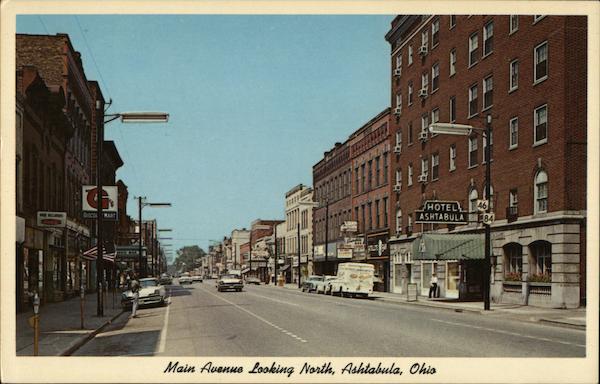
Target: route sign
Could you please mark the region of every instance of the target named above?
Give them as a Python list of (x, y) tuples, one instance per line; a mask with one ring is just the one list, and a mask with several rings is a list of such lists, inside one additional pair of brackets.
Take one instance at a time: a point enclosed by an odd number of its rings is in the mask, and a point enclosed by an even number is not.
[(494, 222), (495, 218), (495, 214), (493, 213), (484, 213), (481, 215), (483, 224), (487, 225), (491, 225)]

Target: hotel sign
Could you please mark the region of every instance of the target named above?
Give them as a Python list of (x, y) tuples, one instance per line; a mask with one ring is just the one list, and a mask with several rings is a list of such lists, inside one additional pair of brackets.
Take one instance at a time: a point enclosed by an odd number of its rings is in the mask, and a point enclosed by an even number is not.
[(467, 224), (468, 222), (466, 214), (461, 208), (459, 202), (455, 201), (439, 201), (436, 200), (432, 201), (426, 201), (423, 206), (423, 210), (415, 210), (416, 216), (415, 223), (429, 223), (452, 224)]

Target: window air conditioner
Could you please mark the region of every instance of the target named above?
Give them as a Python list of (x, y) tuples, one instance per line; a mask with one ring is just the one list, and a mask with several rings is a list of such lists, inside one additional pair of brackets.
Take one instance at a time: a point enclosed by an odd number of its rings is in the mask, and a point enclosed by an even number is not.
[(394, 68), (393, 74), (394, 76), (399, 77), (401, 76), (402, 70), (401, 68), (396, 68), (395, 70)]
[(397, 193), (401, 191), (401, 185), (402, 184), (398, 183), (394, 185), (393, 190), (393, 191)]
[(401, 152), (402, 147), (401, 144), (398, 144), (394, 146), (394, 151), (396, 154), (400, 154)]
[(428, 137), (428, 132), (426, 130), (422, 130), (419, 134), (419, 140), (423, 141), (427, 141)]
[(396, 107), (394, 110), (394, 114), (398, 116), (402, 115), (401, 114), (402, 108), (400, 107)]
[(419, 54), (423, 56), (427, 55), (428, 51), (428, 46), (425, 44), (424, 44), (419, 47)]
[(426, 98), (428, 95), (428, 88), (429, 87), (425, 86), (424, 87), (420, 89), (418, 95), (422, 98)]
[(428, 178), (428, 177), (427, 173), (423, 174), (422, 174), (418, 176), (418, 182), (422, 183), (426, 183)]

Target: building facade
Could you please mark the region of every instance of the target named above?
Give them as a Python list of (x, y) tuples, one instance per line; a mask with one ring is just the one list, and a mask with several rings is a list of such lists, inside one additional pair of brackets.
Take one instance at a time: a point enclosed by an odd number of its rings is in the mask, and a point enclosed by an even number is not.
[[(394, 19), (386, 38), (391, 47), (391, 124), (395, 156), (392, 162), (394, 181), (391, 251), (394, 262), (393, 290), (403, 293), (409, 283), (415, 283), (422, 294), (426, 293), (432, 273), (436, 271), (442, 297), (481, 297), (483, 275), (490, 272), (492, 301), (528, 304), (549, 307), (575, 307), (585, 304), (586, 180), (587, 122), (586, 118), (587, 26), (586, 17), (541, 15), (492, 16), (488, 15), (400, 15)], [(426, 234), (447, 234), (436, 241), (459, 241), (457, 235), (484, 233), (477, 211), (477, 199), (487, 199), (495, 216), (492, 226), (492, 271), (483, 270), (483, 247), (468, 259), (459, 256), (453, 260), (434, 257), (414, 242), (425, 244)], [(417, 224), (415, 214), (427, 200), (456, 201), (469, 215), (466, 225)], [(470, 136), (432, 135), (427, 129), (430, 124), (438, 122), (470, 125), (479, 128), (485, 127), (488, 114), (491, 118), (492, 134), (488, 139), (475, 130)], [(486, 161), (491, 161), (491, 194), (484, 196)], [(485, 159), (486, 145), (491, 149), (491, 159)]]
[(298, 281), (298, 258), (300, 255), (300, 272), (303, 280), (309, 275), (309, 263), (311, 267), (310, 271), (312, 274), (312, 211), (314, 207), (312, 199), (312, 189), (302, 184), (299, 184), (287, 192), (285, 196), (286, 231), (285, 234), (286, 241), (285, 249), (287, 250), (286, 259), (290, 259), (285, 264), (291, 266), (290, 279), (293, 283)]

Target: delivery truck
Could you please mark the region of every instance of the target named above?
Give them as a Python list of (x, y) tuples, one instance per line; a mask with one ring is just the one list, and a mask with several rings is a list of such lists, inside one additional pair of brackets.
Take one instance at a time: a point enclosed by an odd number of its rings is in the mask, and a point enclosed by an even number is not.
[(348, 262), (339, 264), (338, 267), (336, 278), (329, 282), (329, 293), (333, 295), (338, 294), (342, 296), (346, 296), (357, 297), (355, 296), (367, 297), (373, 292), (374, 276), (374, 268), (373, 264)]

